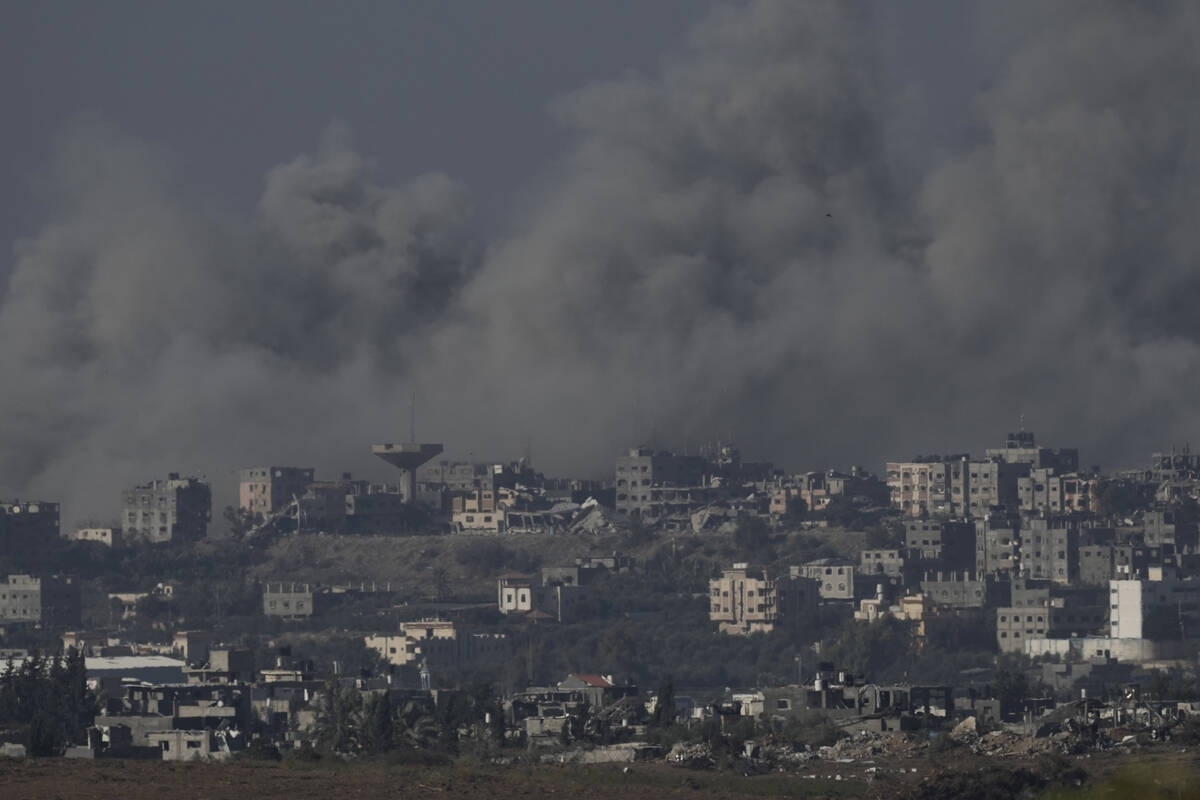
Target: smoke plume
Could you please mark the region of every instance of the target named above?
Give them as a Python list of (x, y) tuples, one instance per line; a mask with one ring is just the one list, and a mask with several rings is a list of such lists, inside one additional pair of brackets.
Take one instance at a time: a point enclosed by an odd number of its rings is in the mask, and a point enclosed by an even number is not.
[(552, 472), (604, 475), (617, 451), (643, 440), (683, 448), (732, 434), (749, 455), (803, 468), (880, 462), (920, 451), (979, 449), (994, 442), (1023, 415), (1044, 441), (1083, 448), (1085, 461), (1121, 466), (1189, 436), (1200, 336), (1194, 316), (1200, 231), (1193, 222), (1200, 152), (1191, 88), (1200, 77), (1200, 14), (1189, 3), (1028, 5), (1019, 32), (985, 16), (1004, 51), (994, 81), (969, 106), (971, 136), (948, 155), (921, 153), (920, 87), (899, 85), (884, 57), (877, 8), (849, 3), (754, 2), (718, 8), (652, 74), (627, 74), (558, 99), (550, 111), (572, 134), (537, 199), (505, 235), (479, 243), (473, 233), (468, 189), (439, 173), (389, 187), (336, 126), (315, 150), (269, 170), (254, 219), (232, 219), (179, 181), (169, 153), (92, 118), (65, 131), (48, 179), (57, 199), (46, 225), (15, 247), (9, 286), (0, 299), (0, 410), (7, 422), (0, 447), (0, 490), (66, 501), (66, 517), (112, 514), (120, 487), (175, 469), (220, 475), (255, 462), (313, 464), (326, 473), (364, 463), (369, 442), (403, 436), (409, 391), (418, 393), (421, 438), (445, 442), (449, 452), (515, 458), (531, 440), (536, 464)]

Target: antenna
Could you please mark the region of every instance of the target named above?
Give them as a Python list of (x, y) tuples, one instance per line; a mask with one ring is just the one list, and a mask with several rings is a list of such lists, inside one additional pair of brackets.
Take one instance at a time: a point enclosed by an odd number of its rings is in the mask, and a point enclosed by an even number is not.
[(416, 392), (412, 391), (410, 398), (410, 433), (409, 442), (416, 442), (415, 431), (415, 412)]
[(1024, 431), (1024, 412), (1020, 412), (1018, 421), (1019, 423), (1019, 431), (1023, 433)]

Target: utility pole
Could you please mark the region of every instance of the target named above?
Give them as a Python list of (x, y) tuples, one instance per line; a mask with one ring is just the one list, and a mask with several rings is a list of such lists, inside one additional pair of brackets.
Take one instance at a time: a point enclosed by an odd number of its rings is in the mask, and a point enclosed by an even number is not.
[(409, 442), (416, 442), (415, 431), (415, 408), (416, 392), (412, 391), (410, 398), (410, 431)]

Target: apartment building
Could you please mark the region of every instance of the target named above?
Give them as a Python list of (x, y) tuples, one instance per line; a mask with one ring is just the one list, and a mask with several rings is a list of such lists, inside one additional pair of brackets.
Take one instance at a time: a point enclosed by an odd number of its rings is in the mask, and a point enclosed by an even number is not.
[(1020, 509), (1025, 512), (1052, 515), (1084, 513), (1094, 510), (1093, 488), (1096, 481), (1073, 473), (1059, 475), (1049, 468), (1031, 469), (1029, 476), (1018, 477), (1018, 494)]
[(705, 460), (698, 456), (682, 456), (649, 448), (632, 448), (626, 455), (617, 458), (615, 468), (615, 493), (617, 511), (628, 514), (641, 514), (651, 508), (651, 487), (667, 485), (681, 487), (699, 486), (703, 483)]
[(10, 574), (0, 580), (0, 627), (20, 623), (48, 627), (60, 627), (79, 626), (81, 618), (81, 588), (78, 579), (68, 576), (36, 576), (25, 574)]
[(42, 557), (52, 552), (60, 542), (60, 525), (59, 506), (56, 502), (0, 502), (0, 558), (9, 564), (20, 563), (25, 559)]
[(1001, 448), (987, 449), (985, 455), (987, 459), (1010, 464), (1026, 464), (1032, 469), (1049, 471), (1059, 476), (1079, 472), (1079, 454), (1077, 449), (1069, 448), (1055, 449), (1037, 446), (1034, 431), (1021, 431), (1007, 434), (1005, 446)]
[(1147, 569), (1147, 579), (1112, 580), (1109, 585), (1109, 604), (1110, 636), (1115, 639), (1163, 639), (1196, 637), (1200, 632), (1200, 580), (1182, 578), (1177, 568), (1165, 566), (1152, 566)]
[(819, 586), (815, 580), (791, 575), (775, 579), (770, 578), (763, 569), (744, 563), (736, 563), (720, 577), (709, 581), (710, 605), (710, 620), (717, 623), (720, 632), (731, 634), (769, 633), (778, 625), (797, 626), (814, 614), (819, 603)]
[(916, 561), (931, 563), (941, 568), (952, 570), (972, 571), (976, 563), (976, 526), (972, 522), (925, 520), (907, 520), (905, 524), (905, 544), (909, 557)]
[(182, 540), (204, 539), (211, 516), (211, 490), (208, 484), (195, 477), (181, 478), (178, 473), (170, 473), (166, 480), (155, 480), (125, 491), (121, 494), (123, 531), (128, 540), (149, 543), (160, 543)]
[(1021, 574), (1032, 579), (1046, 579), (1062, 584), (1069, 584), (1077, 581), (1079, 565), (1079, 543), (1080, 533), (1076, 523), (1062, 518), (1025, 518), (1021, 532), (1020, 553)]
[(887, 462), (886, 467), (886, 480), (892, 506), (902, 511), (906, 516), (919, 517), (939, 512), (946, 501), (948, 490), (946, 461), (958, 459), (966, 456), (931, 456), (919, 457), (907, 462)]
[(267, 515), (281, 510), (305, 494), (308, 487), (315, 480), (315, 469), (309, 468), (275, 466), (245, 468), (240, 471), (239, 500), (239, 508), (258, 514)]

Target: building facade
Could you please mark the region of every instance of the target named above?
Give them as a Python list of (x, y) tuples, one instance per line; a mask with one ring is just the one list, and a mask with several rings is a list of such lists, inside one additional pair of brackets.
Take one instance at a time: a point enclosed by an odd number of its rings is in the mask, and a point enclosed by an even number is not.
[(183, 540), (197, 540), (205, 537), (211, 516), (211, 489), (207, 483), (195, 477), (181, 478), (178, 473), (171, 473), (167, 480), (156, 480), (122, 492), (122, 517), (124, 534), (128, 540), (146, 543), (160, 543)]
[(60, 527), (59, 505), (55, 503), (37, 502), (0, 503), (0, 558), (9, 564), (17, 564), (28, 558), (37, 558), (47, 555), (59, 545)]
[(62, 627), (79, 626), (81, 617), (81, 593), (79, 581), (75, 577), (63, 576), (36, 576), (24, 574), (11, 574), (0, 580), (0, 625), (23, 623), (48, 627)]
[(122, 533), (120, 528), (110, 527), (83, 527), (62, 535), (69, 541), (86, 542), (95, 542), (108, 547), (120, 547), (122, 543)]
[(763, 570), (744, 563), (736, 563), (720, 577), (709, 581), (710, 607), (710, 620), (718, 623), (719, 632), (733, 634), (769, 633), (779, 625), (798, 626), (814, 614), (819, 603), (819, 588), (816, 581), (798, 576), (790, 576), (772, 580)]
[(309, 485), (314, 482), (316, 471), (312, 468), (268, 466), (245, 468), (240, 471), (239, 508), (255, 513), (265, 515), (277, 512), (305, 494)]
[(617, 457), (615, 471), (615, 495), (617, 511), (628, 514), (641, 514), (651, 508), (651, 487), (667, 485), (685, 487), (702, 485), (704, 475), (704, 459), (698, 456), (682, 456), (646, 448), (633, 448), (626, 455)]
[(291, 617), (308, 617), (318, 613), (317, 605), (320, 592), (315, 584), (292, 582), (269, 582), (263, 585), (263, 613), (268, 616)]

